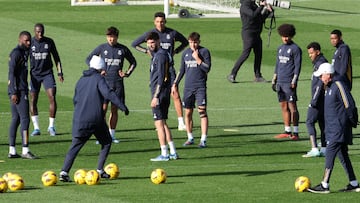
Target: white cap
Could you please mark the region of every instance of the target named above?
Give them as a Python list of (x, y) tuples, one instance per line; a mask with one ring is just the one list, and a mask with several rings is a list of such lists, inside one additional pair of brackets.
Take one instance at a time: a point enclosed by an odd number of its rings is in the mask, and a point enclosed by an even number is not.
[(100, 57), (96, 55), (93, 55), (90, 61), (90, 68), (93, 68), (97, 70), (100, 70), (105, 68), (105, 64), (104, 60)]
[(323, 74), (333, 74), (335, 72), (334, 69), (333, 65), (332, 65), (329, 63), (323, 63), (319, 66), (318, 70), (313, 73), (314, 75), (314, 76), (318, 77), (322, 75)]

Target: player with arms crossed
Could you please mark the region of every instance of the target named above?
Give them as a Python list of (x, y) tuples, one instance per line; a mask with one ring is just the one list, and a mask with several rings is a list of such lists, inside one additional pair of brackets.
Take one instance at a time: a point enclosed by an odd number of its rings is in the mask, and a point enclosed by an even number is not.
[[(161, 151), (161, 154), (155, 158), (149, 159), (152, 161), (167, 161), (171, 159), (175, 160), (179, 158), (172, 138), (171, 132), (168, 126), (166, 121), (168, 118), (168, 111), (170, 103), (170, 97), (172, 81), (174, 80), (175, 76), (174, 69), (170, 66), (173, 66), (173, 62), (172, 58), (169, 53), (165, 50), (161, 48), (159, 35), (155, 32), (150, 32), (146, 38), (147, 46), (149, 50), (153, 55), (150, 66), (150, 86), (152, 99), (151, 100), (151, 104), (154, 122), (156, 128)], [(170, 150), (170, 155), (168, 152), (166, 142), (168, 143)]]
[[(95, 48), (89, 55), (86, 59), (88, 66), (92, 56), (95, 55), (101, 56), (105, 61), (106, 67), (102, 72), (102, 75), (105, 75), (105, 78), (110, 88), (114, 90), (120, 100), (125, 104), (125, 95), (124, 78), (129, 77), (136, 67), (137, 63), (131, 51), (125, 45), (118, 43), (119, 31), (116, 27), (111, 26), (107, 29), (106, 33), (107, 39), (107, 43), (102, 44)], [(116, 105), (111, 104), (111, 111), (109, 117), (109, 130), (115, 144), (120, 142), (115, 136), (115, 130), (117, 125), (118, 119), (118, 109)], [(123, 69), (125, 58), (129, 63), (128, 71), (124, 72)], [(104, 107), (105, 111), (108, 107), (109, 101), (105, 99)]]
[[(132, 45), (135, 49), (148, 55), (152, 58), (151, 53), (146, 47), (141, 46), (141, 44), (146, 42), (146, 36), (151, 32), (155, 32), (159, 35), (161, 43), (160, 44), (161, 47), (169, 52), (172, 57), (176, 54), (180, 53), (188, 45), (188, 41), (182, 34), (175, 30), (165, 26), (166, 22), (165, 14), (162, 12), (157, 12), (154, 16), (154, 22), (155, 28), (145, 33), (135, 40), (133, 41)], [(178, 90), (179, 89), (175, 89), (171, 95), (173, 99), (175, 108), (177, 114), (178, 120), (178, 130), (186, 130), (183, 117), (183, 113), (180, 96)], [(180, 42), (180, 45), (175, 49), (175, 42)]]
[(194, 138), (192, 133), (193, 127), (193, 121), (192, 117), (195, 106), (195, 100), (197, 101), (199, 116), (200, 114), (201, 130), (201, 138), (199, 146), (201, 148), (206, 148), (206, 143), (208, 127), (208, 118), (206, 108), (207, 102), (206, 85), (207, 79), (207, 75), (210, 70), (211, 66), (211, 58), (209, 50), (201, 46), (200, 45), (200, 33), (194, 32), (189, 35), (188, 39), (190, 48), (185, 50), (182, 55), (180, 70), (174, 82), (173, 88), (177, 88), (185, 73), (186, 74), (185, 81), (183, 99), (183, 103), (185, 110), (185, 120), (187, 131), (188, 140), (183, 144), (186, 146), (194, 144)]
[(53, 72), (53, 66), (52, 57), (53, 57), (57, 71), (57, 75), (60, 82), (63, 82), (64, 80), (61, 62), (55, 43), (51, 38), (44, 36), (45, 29), (43, 24), (37, 23), (34, 27), (35, 36), (32, 38), (31, 45), (31, 52), (30, 57), (31, 69), (30, 73), (31, 79), (31, 100), (30, 104), (31, 118), (34, 126), (34, 130), (31, 135), (36, 136), (41, 134), (38, 119), (38, 107), (37, 109), (38, 98), (41, 86), (41, 82), (43, 84), (50, 104), (49, 111), (49, 122), (48, 131), (51, 136), (56, 136), (55, 124), (55, 120), (57, 108), (56, 95), (56, 84)]

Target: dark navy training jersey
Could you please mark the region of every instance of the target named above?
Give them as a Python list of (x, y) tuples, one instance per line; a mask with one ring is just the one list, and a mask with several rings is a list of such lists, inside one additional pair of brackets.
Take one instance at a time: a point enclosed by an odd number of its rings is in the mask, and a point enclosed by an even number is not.
[(107, 73), (105, 77), (107, 81), (113, 81), (122, 80), (122, 78), (120, 77), (118, 72), (123, 70), (124, 61), (125, 59), (130, 63), (130, 67), (133, 67), (128, 70), (127, 70), (126, 74), (129, 75), (132, 73), (136, 66), (136, 60), (133, 55), (131, 51), (126, 46), (119, 43), (115, 44), (117, 45), (112, 46), (108, 43), (104, 43), (95, 48), (89, 55), (86, 59), (86, 64), (90, 66), (90, 61), (93, 55), (95, 55), (99, 56), (104, 59), (106, 67), (105, 69)]
[(169, 88), (171, 87), (172, 81), (174, 81), (175, 74), (173, 66), (173, 62), (172, 58), (169, 53), (165, 50), (160, 48), (156, 53), (154, 53), (150, 66), (150, 85), (152, 97), (158, 97), (161, 90), (161, 89), (166, 87)]
[(9, 65), (8, 80), (8, 94), (11, 95), (19, 94), (20, 91), (28, 92), (28, 60), (29, 52), (25, 50), (20, 46), (19, 45), (11, 51), (9, 58), (9, 62), (8, 67)]
[(211, 58), (209, 50), (201, 46), (200, 45), (198, 49), (199, 53), (199, 57), (201, 58), (202, 62), (199, 66), (196, 61), (192, 56), (193, 51), (189, 48), (187, 49), (183, 52), (180, 67), (179, 73), (176, 78), (174, 82), (177, 86), (184, 75), (185, 74), (186, 74), (184, 88), (197, 88), (206, 87), (207, 75), (210, 70), (211, 66)]
[(62, 73), (61, 63), (59, 55), (54, 42), (52, 39), (44, 36), (44, 37), (39, 40), (38, 40), (34, 37), (32, 38), (31, 43), (31, 52), (30, 56), (31, 70), (31, 75), (36, 76), (43, 76), (49, 74), (53, 74), (53, 67), (52, 56), (58, 69), (58, 73)]
[(298, 46), (294, 43), (292, 42), (288, 44), (283, 44), (278, 48), (275, 71), (275, 74), (277, 74), (277, 83), (286, 83), (297, 84), (298, 79), (300, 74), (302, 61), (302, 51), (299, 46)]
[[(311, 82), (311, 95), (312, 97), (310, 103), (313, 107), (318, 107), (318, 103), (320, 105), (323, 105), (324, 93), (324, 87), (323, 83), (320, 78), (315, 76), (312, 73)], [(326, 58), (322, 55), (324, 54), (319, 54), (313, 62), (313, 72), (317, 71), (319, 67), (322, 63), (328, 62)]]
[[(133, 41), (132, 45), (135, 49), (137, 45), (138, 46), (145, 52), (147, 50), (146, 47), (142, 47), (141, 44), (146, 42), (146, 38), (149, 32), (155, 32), (159, 35), (160, 41), (160, 45), (163, 49), (168, 51), (171, 55), (172, 56), (177, 53), (181, 52), (188, 44), (188, 40), (180, 33), (175, 30), (166, 27), (164, 31), (160, 31), (155, 28), (145, 33), (135, 40)], [(175, 42), (177, 41), (181, 43), (176, 49), (175, 46)]]
[(344, 83), (348, 88), (350, 91), (352, 88), (352, 65), (350, 48), (342, 41), (337, 44), (336, 48), (337, 48), (335, 52), (334, 53), (332, 60), (332, 65), (334, 66), (335, 72), (334, 79), (343, 81)]

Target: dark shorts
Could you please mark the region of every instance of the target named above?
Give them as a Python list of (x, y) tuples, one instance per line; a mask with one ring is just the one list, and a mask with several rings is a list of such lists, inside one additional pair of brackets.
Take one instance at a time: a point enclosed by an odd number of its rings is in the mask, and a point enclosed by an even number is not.
[(183, 100), (183, 107), (186, 108), (190, 109), (191, 108), (195, 108), (195, 102), (196, 100), (197, 106), (206, 106), (207, 104), (207, 97), (206, 88), (186, 88), (184, 89)]
[(297, 98), (296, 89), (291, 88), (291, 83), (278, 83), (276, 84), (276, 88), (278, 95), (278, 101), (281, 102), (287, 101), (288, 102), (296, 102), (297, 100)]
[(44, 76), (31, 76), (30, 87), (30, 91), (33, 92), (39, 92), (41, 87), (41, 84), (43, 84), (44, 88), (47, 89), (52, 88), (56, 88), (56, 84), (55, 79), (53, 74), (52, 73)]
[[(120, 100), (122, 102), (125, 104), (125, 93), (123, 81), (121, 80), (122, 81), (111, 82), (107, 82), (110, 88), (114, 91), (116, 95)], [(110, 101), (106, 99), (105, 98), (105, 103), (109, 103)]]
[(163, 90), (160, 92), (159, 99), (159, 105), (155, 106), (157, 107), (152, 108), (153, 118), (155, 120), (164, 120), (168, 119), (168, 112), (170, 104), (170, 88)]

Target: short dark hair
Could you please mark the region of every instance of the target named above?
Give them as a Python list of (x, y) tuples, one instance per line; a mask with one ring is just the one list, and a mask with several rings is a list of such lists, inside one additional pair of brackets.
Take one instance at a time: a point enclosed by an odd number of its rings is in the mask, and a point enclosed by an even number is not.
[(283, 36), (284, 37), (291, 37), (295, 36), (296, 32), (296, 30), (294, 26), (295, 25), (289, 24), (282, 24), (282, 25), (278, 27), (278, 31), (279, 35)]
[(154, 14), (154, 18), (161, 17), (165, 19), (166, 17), (165, 13), (163, 12), (157, 12)]
[(145, 40), (145, 41), (152, 40), (159, 40), (159, 36), (158, 33), (154, 32), (149, 32), (146, 37)]
[(119, 33), (119, 30), (115, 27), (112, 26), (108, 28), (106, 32), (106, 35), (114, 35), (118, 37)]
[(30, 32), (26, 31), (21, 31), (19, 34), (19, 38), (25, 35), (29, 37), (30, 39), (31, 37), (31, 36)]
[(307, 49), (313, 48), (315, 50), (321, 51), (321, 47), (319, 43), (317, 42), (311, 42), (307, 47)]
[(39, 27), (43, 29), (44, 31), (44, 24), (40, 23), (36, 23), (34, 26), (34, 28)]
[(340, 30), (336, 29), (332, 31), (331, 34), (334, 34), (338, 36), (339, 38), (342, 37), (342, 32)]
[(199, 41), (200, 39), (200, 34), (196, 32), (194, 32), (190, 33), (190, 35), (188, 36), (188, 40), (190, 40)]

